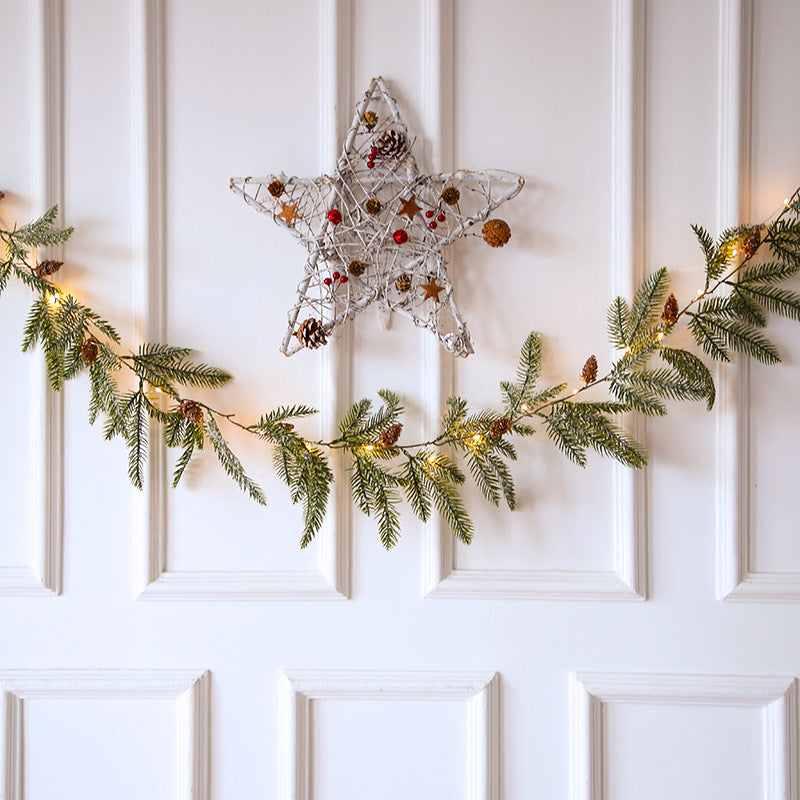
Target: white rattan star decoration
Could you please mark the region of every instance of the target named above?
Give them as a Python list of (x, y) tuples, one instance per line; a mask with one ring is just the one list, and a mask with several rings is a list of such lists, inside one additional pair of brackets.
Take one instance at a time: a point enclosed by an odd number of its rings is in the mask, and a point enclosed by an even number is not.
[[(374, 78), (358, 107), (334, 175), (309, 179), (281, 176), (232, 178), (231, 188), (257, 210), (270, 215), (279, 226), (287, 227), (309, 250), (304, 275), (298, 286), (298, 300), (288, 313), (289, 326), (280, 349), (288, 357), (302, 348), (323, 345), (331, 331), (374, 301), (432, 331), (448, 351), (463, 357), (473, 352), (470, 336), (453, 298), (442, 249), (487, 217), (502, 203), (514, 197), (524, 185), (521, 176), (501, 171), (422, 175), (414, 159), (406, 125), (382, 78)], [(484, 239), (495, 247), (506, 243), (511, 232), (503, 221), (487, 221), (483, 231)]]

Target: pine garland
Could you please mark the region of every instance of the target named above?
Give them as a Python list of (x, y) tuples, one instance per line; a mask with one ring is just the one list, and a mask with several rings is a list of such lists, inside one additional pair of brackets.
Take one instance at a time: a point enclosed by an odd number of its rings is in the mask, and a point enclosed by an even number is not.
[[(426, 442), (402, 442), (402, 405), (396, 393), (380, 389), (377, 410), (368, 398), (354, 403), (339, 423), (336, 438), (311, 442), (295, 430), (295, 422), (318, 412), (308, 405), (283, 406), (263, 415), (256, 423), (246, 424), (187, 394), (192, 388), (215, 389), (232, 380), (226, 370), (191, 360), (192, 349), (156, 343), (143, 343), (136, 352), (124, 352), (115, 327), (49, 279), (62, 265), (51, 259), (34, 264), (34, 251), (66, 243), (74, 229), (56, 227), (57, 206), (27, 225), (0, 232), (5, 251), (0, 267), (0, 295), (15, 277), (35, 295), (23, 329), (22, 350), (42, 349), (50, 387), (59, 392), (68, 381), (88, 372), (90, 425), (103, 418), (105, 439), (122, 438), (128, 449), (128, 476), (135, 487), (143, 487), (151, 422), (159, 424), (166, 447), (180, 449), (171, 484), (176, 487), (193, 457), (208, 441), (226, 473), (258, 504), (266, 504), (265, 496), (231, 449), (217, 421), (233, 425), (272, 444), (274, 469), (289, 488), (291, 501), (302, 506), (303, 530), (300, 546), (307, 547), (322, 525), (334, 477), (327, 458), (331, 451), (341, 451), (348, 456), (352, 499), (363, 513), (375, 518), (383, 546), (393, 548), (401, 534), (400, 503), (403, 498), (422, 522), (439, 512), (458, 540), (469, 545), (475, 532), (459, 490), (467, 479), (462, 462), (481, 493), (494, 506), (516, 507), (515, 484), (508, 464), (518, 456), (512, 437), (528, 438), (541, 428), (566, 457), (585, 467), (589, 450), (637, 469), (648, 463), (646, 449), (615, 422), (622, 414), (667, 415), (667, 401), (705, 400), (708, 410), (715, 404), (715, 383), (704, 360), (689, 350), (667, 346), (666, 340), (684, 323), (701, 351), (712, 360), (729, 362), (736, 352), (768, 364), (781, 361), (777, 348), (764, 334), (768, 312), (800, 321), (800, 295), (779, 285), (800, 272), (800, 188), (773, 221), (727, 229), (715, 240), (702, 226), (692, 226), (705, 260), (705, 283), (694, 298), (681, 307), (671, 288), (668, 268), (656, 270), (642, 281), (631, 302), (615, 297), (607, 312), (608, 339), (619, 353), (601, 377), (595, 356), (589, 356), (580, 374), (584, 386), (568, 392), (568, 383), (540, 386), (542, 346), (540, 335), (531, 332), (522, 346), (515, 380), (500, 382), (501, 411), (471, 411), (464, 397), (448, 398), (438, 435)], [(603, 385), (607, 396), (589, 401), (576, 396)], [(117, 378), (123, 371), (133, 376), (134, 390), (123, 391)], [(156, 397), (168, 398), (166, 410)]]

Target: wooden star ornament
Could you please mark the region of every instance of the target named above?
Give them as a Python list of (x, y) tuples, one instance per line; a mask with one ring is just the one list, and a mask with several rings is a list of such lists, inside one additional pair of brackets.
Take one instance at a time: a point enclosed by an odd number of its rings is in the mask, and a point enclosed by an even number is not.
[[(358, 106), (334, 174), (310, 179), (281, 176), (232, 178), (230, 187), (250, 205), (284, 225), (307, 248), (308, 256), (281, 350), (287, 356), (312, 345), (309, 331), (314, 330), (313, 345), (323, 344), (327, 335), (373, 302), (412, 320), (416, 326), (428, 328), (449, 352), (463, 357), (473, 352), (471, 337), (456, 305), (444, 258), (445, 247), (487, 218), (501, 204), (517, 195), (524, 184), (522, 177), (504, 171), (464, 171), (428, 175), (421, 173), (414, 159), (407, 126), (383, 78), (375, 78)], [(284, 187), (277, 198), (268, 187)]]

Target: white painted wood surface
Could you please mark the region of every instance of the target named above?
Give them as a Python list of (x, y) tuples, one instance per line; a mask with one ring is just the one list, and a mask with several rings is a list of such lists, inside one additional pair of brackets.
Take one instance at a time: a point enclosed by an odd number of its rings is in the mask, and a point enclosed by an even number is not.
[[(660, 800), (799, 800), (798, 723), (800, 548), (795, 511), (800, 345), (796, 324), (775, 326), (785, 364), (721, 369), (718, 409), (677, 405), (667, 420), (630, 424), (651, 448), (651, 466), (635, 474), (593, 458), (585, 472), (567, 463), (541, 435), (520, 449), (518, 512), (496, 512), (468, 492), (478, 534), (470, 549), (455, 544), (438, 520), (422, 526), (409, 518), (395, 552), (383, 552), (373, 526), (337, 490), (323, 532), (307, 551), (299, 551), (299, 519), (260, 444), (232, 434), (233, 444), (269, 496), (266, 511), (241, 496), (206, 453), (176, 492), (166, 487), (173, 456), (156, 445), (144, 493), (129, 490), (123, 449), (86, 425), (86, 381), (77, 381), (59, 398), (45, 391), (41, 361), (17, 351), (28, 298), (14, 286), (0, 300), (0, 351), (9, 379), (0, 386), (3, 521), (0, 548), (0, 794), (1, 800), (106, 800), (110, 797), (315, 800)], [(119, 0), (4, 0), (0, 144), (0, 215), (21, 221), (57, 201), (77, 234), (64, 250), (63, 284), (118, 323), (129, 344), (153, 337), (191, 346), (237, 376), (214, 403), (250, 418), (281, 403), (314, 402), (322, 411), (307, 435), (328, 435), (348, 403), (385, 385), (400, 392), (409, 410), (408, 437), (433, 430), (444, 398), (455, 391), (490, 405), (499, 380), (514, 374), (516, 348), (531, 328), (545, 336), (545, 378), (575, 382), (589, 353), (608, 364), (604, 307), (649, 270), (667, 263), (680, 296), (695, 293), (701, 260), (688, 223), (714, 228), (773, 213), (800, 182), (796, 90), (800, 7), (792, 0), (494, 0), (294, 0)], [(455, 290), (476, 342), (476, 355), (456, 363), (427, 335), (398, 320), (386, 331), (371, 311), (322, 351), (284, 359), (277, 350), (304, 261), (303, 249), (228, 192), (229, 176), (284, 171), (310, 177), (333, 167), (353, 107), (373, 75), (387, 77), (417, 139), (416, 155), (423, 170), (506, 168), (525, 175), (526, 190), (501, 212), (514, 231), (509, 246), (493, 253), (477, 239), (458, 243), (449, 254)]]

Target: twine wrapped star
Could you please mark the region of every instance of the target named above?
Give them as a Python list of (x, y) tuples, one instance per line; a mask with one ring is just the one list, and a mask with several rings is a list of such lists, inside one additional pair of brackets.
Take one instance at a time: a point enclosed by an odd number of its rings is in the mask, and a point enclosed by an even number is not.
[(358, 107), (334, 175), (309, 179), (281, 176), (231, 178), (231, 188), (249, 204), (295, 235), (308, 250), (308, 259), (298, 289), (298, 300), (288, 313), (289, 325), (280, 349), (288, 357), (304, 347), (318, 347), (333, 330), (375, 301), (430, 330), (450, 353), (464, 357), (473, 352), (470, 335), (456, 305), (443, 254), (444, 248), (521, 191), (523, 177), (503, 171), (472, 172), (463, 170), (450, 174), (421, 175), (413, 156), (407, 126), (382, 77), (373, 79)]

